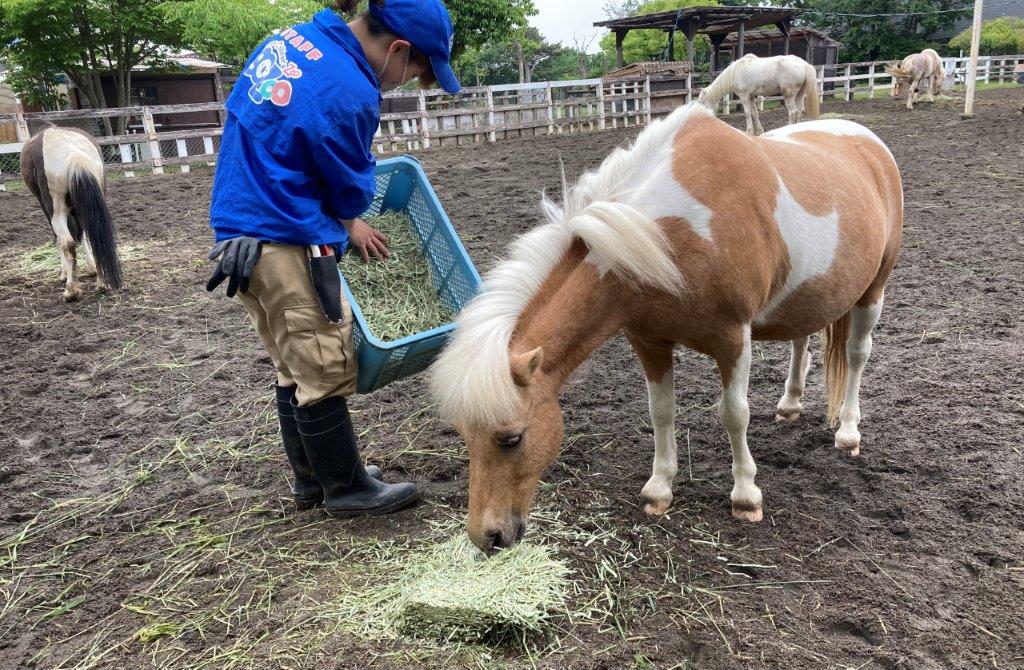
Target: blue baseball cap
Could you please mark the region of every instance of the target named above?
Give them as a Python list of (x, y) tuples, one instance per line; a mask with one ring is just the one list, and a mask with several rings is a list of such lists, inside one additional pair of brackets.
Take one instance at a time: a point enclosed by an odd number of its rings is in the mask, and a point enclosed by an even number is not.
[(454, 34), (453, 24), (446, 8), (440, 0), (385, 0), (381, 3), (370, 1), (369, 6), (370, 13), (384, 24), (389, 31), (409, 42), (415, 49), (429, 58), (435, 77), (443, 89), (450, 94), (458, 93), (461, 87), (450, 63)]

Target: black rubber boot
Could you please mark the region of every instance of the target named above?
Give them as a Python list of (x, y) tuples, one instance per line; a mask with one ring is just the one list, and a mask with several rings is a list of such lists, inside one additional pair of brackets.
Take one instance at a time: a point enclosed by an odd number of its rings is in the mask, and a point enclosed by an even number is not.
[(313, 405), (298, 408), (292, 400), (294, 415), (308, 460), (322, 486), (324, 510), (336, 517), (347, 517), (385, 514), (399, 510), (418, 500), (419, 494), (413, 483), (387, 484), (370, 477), (363, 465), (357, 448), (355, 435), (344, 398), (336, 396), (324, 399)]
[[(293, 400), (296, 390), (294, 386), (287, 387), (274, 384), (276, 404), (284, 449), (294, 474), (292, 490), (297, 510), (313, 509), (323, 501), (323, 490), (307, 458), (293, 413)], [(380, 477), (380, 469), (375, 466), (367, 466), (366, 473), (375, 479)]]

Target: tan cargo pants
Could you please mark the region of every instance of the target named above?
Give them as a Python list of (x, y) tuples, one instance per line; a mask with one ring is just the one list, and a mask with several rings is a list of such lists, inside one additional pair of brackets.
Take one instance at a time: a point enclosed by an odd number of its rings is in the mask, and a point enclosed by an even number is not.
[(357, 364), (352, 335), (352, 310), (342, 294), (345, 322), (340, 326), (332, 325), (324, 316), (312, 287), (305, 247), (267, 243), (263, 245), (260, 258), (254, 268), (247, 292), (236, 294), (250, 316), (275, 366), (279, 385), (286, 386), (297, 385), (296, 400), (300, 406), (310, 405), (330, 396), (348, 396), (355, 392), (357, 379)]

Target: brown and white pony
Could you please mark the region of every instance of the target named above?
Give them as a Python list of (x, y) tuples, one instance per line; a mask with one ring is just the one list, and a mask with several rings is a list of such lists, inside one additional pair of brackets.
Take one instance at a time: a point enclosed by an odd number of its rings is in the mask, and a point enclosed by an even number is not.
[(942, 60), (938, 53), (932, 49), (924, 49), (922, 52), (908, 56), (901, 61), (888, 66), (886, 71), (893, 77), (893, 87), (891, 91), (891, 97), (896, 98), (901, 95), (904, 89), (908, 90), (906, 108), (912, 110), (919, 85), (923, 85), (929, 102), (935, 102), (934, 95), (939, 92), (945, 75)]
[(28, 188), (36, 197), (54, 233), (61, 260), (60, 278), (66, 282), (63, 298), (69, 302), (78, 300), (82, 293), (77, 277), (76, 252), (78, 244), (82, 243), (85, 250), (87, 273), (97, 273), (97, 290), (118, 289), (122, 283), (122, 271), (117, 254), (113, 222), (105, 201), (105, 173), (98, 143), (91, 135), (78, 129), (49, 126), (25, 143), (21, 153), (21, 175)]
[(764, 132), (757, 109), (757, 97), (782, 95), (788, 112), (788, 123), (795, 123), (803, 113), (810, 119), (820, 119), (820, 103), (817, 90), (816, 69), (798, 56), (790, 55), (761, 58), (753, 54), (748, 54), (732, 63), (707, 87), (700, 92), (699, 101), (712, 110), (727, 93), (734, 92), (743, 104), (746, 118), (746, 131), (751, 134)]
[(753, 138), (714, 118), (703, 106), (691, 103), (645, 129), (631, 147), (614, 151), (595, 172), (584, 174), (558, 207), (545, 199), (543, 206), (550, 221), (517, 239), (510, 256), (490, 272), (479, 295), (460, 315), (454, 337), (431, 370), (432, 392), (443, 414), (456, 426), (469, 449), (469, 535), (485, 551), (513, 545), (522, 535), (540, 476), (558, 454), (564, 433), (559, 394), (567, 377), (597, 348), (621, 330), (637, 353), (647, 378), (655, 451), (652, 475), (640, 494), (648, 514), (663, 514), (670, 505), (677, 464), (674, 424), (673, 348), (680, 344), (710, 356), (718, 363), (724, 392), (719, 412), (732, 446), (734, 486), (731, 497), (733, 515), (753, 522), (762, 519), (762, 494), (754, 482), (756, 467), (747, 445), (747, 388), (753, 340), (785, 340), (792, 343), (792, 363), (777, 418), (794, 421), (801, 413), (810, 334), (827, 332), (824, 349), (830, 420), (841, 423), (834, 444), (854, 456), (859, 452), (859, 386), (882, 305), (884, 287), (899, 254), (904, 205), (900, 174), (891, 152), (870, 130), (847, 120), (822, 120), (796, 124)]

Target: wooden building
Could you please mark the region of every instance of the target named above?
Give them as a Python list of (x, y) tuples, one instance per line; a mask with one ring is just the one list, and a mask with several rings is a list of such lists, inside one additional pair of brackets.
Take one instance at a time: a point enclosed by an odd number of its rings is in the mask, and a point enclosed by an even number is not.
[[(801, 27), (789, 28), (788, 53), (799, 56), (812, 65), (832, 66), (838, 62), (838, 52), (842, 44), (816, 29)], [(746, 32), (745, 53), (752, 53), (760, 57), (787, 55), (786, 36), (776, 27)], [(737, 34), (730, 34), (722, 43), (719, 54), (722, 69), (737, 58)]]
[[(202, 58), (193, 53), (175, 53), (164, 58), (166, 64), (156, 68), (139, 67), (132, 73), (130, 106), (143, 106), (214, 102), (223, 102), (225, 98), (225, 86), (234, 79), (229, 76), (229, 66)], [(216, 111), (169, 115), (155, 115), (154, 120), (159, 130), (177, 130), (220, 126), (220, 119)], [(107, 107), (116, 107), (117, 96), (113, 76), (104, 74), (101, 78)], [(76, 88), (71, 88), (69, 97), (70, 109), (89, 109), (88, 100)], [(132, 129), (141, 128), (141, 120), (135, 119), (128, 126)]]
[(777, 7), (727, 6), (698, 6), (621, 18), (593, 23), (597, 27), (607, 28), (616, 35), (616, 67), (623, 67), (622, 43), (630, 30), (659, 30), (667, 33), (668, 41), (666, 60), (675, 60), (675, 38), (677, 32), (682, 32), (686, 42), (686, 60), (693, 63), (694, 39), (699, 34), (707, 35), (712, 45), (711, 72), (717, 72), (724, 68), (718, 61), (717, 55), (727, 37), (735, 32), (735, 46), (733, 53), (737, 59), (746, 53), (747, 32), (765, 26), (774, 26), (782, 37), (782, 53), (790, 53), (791, 22), (797, 10)]

